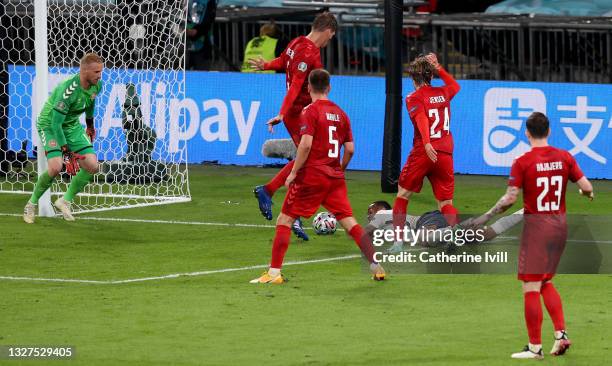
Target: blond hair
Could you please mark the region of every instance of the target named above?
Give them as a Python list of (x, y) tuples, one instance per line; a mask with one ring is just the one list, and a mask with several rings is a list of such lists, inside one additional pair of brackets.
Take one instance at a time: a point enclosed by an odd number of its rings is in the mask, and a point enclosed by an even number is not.
[(95, 53), (87, 53), (81, 58), (80, 62), (80, 66), (82, 67), (90, 64), (95, 63), (103, 64), (103, 60), (100, 56)]

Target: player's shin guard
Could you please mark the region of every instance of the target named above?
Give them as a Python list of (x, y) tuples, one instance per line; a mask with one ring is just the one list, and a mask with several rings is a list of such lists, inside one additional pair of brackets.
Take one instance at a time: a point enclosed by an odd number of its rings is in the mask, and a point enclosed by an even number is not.
[(564, 313), (563, 314), (562, 302), (559, 294), (553, 284), (549, 282), (545, 282), (542, 286), (540, 292), (542, 296), (544, 303), (553, 323), (555, 331), (565, 330)]
[(348, 233), (353, 239), (364, 255), (369, 263), (376, 263), (374, 257), (375, 251), (370, 238), (364, 231), (362, 227), (359, 224), (355, 224)]
[(536, 345), (541, 345), (541, 329), (543, 318), (543, 314), (540, 299), (540, 293), (536, 291), (532, 291), (524, 293), (524, 312), (529, 338), (529, 343)]
[[(407, 199), (398, 196), (395, 200), (393, 208), (393, 226), (397, 233), (398, 227), (402, 232), (406, 223), (406, 216), (408, 203)], [(399, 237), (395, 240), (402, 241), (402, 237)]]
[(74, 198), (78, 193), (82, 191), (85, 186), (93, 179), (93, 175), (84, 169), (80, 169), (76, 176), (73, 177), (67, 191), (64, 196), (64, 199), (69, 202), (72, 202)]
[(455, 226), (458, 222), (458, 211), (452, 204), (448, 204), (442, 207), (441, 208), (441, 212), (444, 216), (450, 226)]
[(282, 266), (283, 260), (289, 245), (291, 234), (291, 228), (283, 225), (276, 225), (276, 232), (273, 243), (272, 252), (272, 257), (270, 265), (271, 268), (280, 269)]
[(46, 170), (44, 173), (39, 176), (30, 199), (30, 203), (37, 204), (40, 198), (49, 188), (52, 184), (55, 178), (50, 176)]
[(291, 171), (294, 165), (294, 161), (291, 161), (285, 165), (264, 187), (267, 193), (272, 197), (278, 189), (284, 186), (285, 182)]

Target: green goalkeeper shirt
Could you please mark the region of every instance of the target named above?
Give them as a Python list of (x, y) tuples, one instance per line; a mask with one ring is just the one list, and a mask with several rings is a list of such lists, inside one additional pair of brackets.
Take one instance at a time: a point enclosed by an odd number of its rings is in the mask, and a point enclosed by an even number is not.
[(37, 121), (37, 129), (52, 130), (57, 139), (58, 146), (62, 146), (66, 144), (64, 131), (70, 131), (80, 126), (79, 118), (82, 113), (86, 112), (86, 118), (93, 118), (95, 103), (95, 98), (101, 90), (102, 86), (101, 80), (95, 85), (90, 86), (87, 90), (80, 85), (80, 75), (76, 74), (62, 82), (56, 87), (45, 103)]

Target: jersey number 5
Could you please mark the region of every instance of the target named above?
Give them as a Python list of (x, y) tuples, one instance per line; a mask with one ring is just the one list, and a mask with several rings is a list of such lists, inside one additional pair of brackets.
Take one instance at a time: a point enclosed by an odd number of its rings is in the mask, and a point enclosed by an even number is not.
[[(537, 187), (543, 187), (542, 191), (537, 198), (537, 208), (538, 212), (542, 212), (553, 211), (559, 210), (560, 206), (561, 196), (563, 181), (561, 176), (554, 176), (550, 177), (538, 177), (536, 181)], [(548, 201), (544, 202), (547, 196), (550, 186), (555, 188), (554, 194), (556, 198), (556, 201)]]
[(338, 127), (334, 126), (329, 126), (329, 142), (332, 147), (328, 150), (328, 157), (333, 158), (338, 158), (339, 154), (339, 141), (335, 139), (334, 138), (334, 133)]
[[(435, 131), (440, 121), (440, 117), (439, 114), (438, 109), (431, 109), (428, 111), (428, 115), (430, 118), (432, 117), (436, 118), (430, 128), (430, 138), (441, 138), (441, 131)], [(443, 130), (448, 131), (450, 130), (450, 120), (448, 111), (448, 107), (444, 107), (444, 119)]]

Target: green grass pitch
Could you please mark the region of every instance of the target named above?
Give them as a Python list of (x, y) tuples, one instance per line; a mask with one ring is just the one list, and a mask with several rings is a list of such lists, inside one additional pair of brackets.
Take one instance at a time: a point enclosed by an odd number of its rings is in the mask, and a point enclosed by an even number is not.
[[(286, 266), (284, 271), (291, 281), (281, 286), (260, 286), (247, 283), (262, 272), (260, 268), (130, 283), (65, 283), (0, 280), (0, 345), (76, 345), (76, 357), (71, 360), (39, 361), (0, 361), (1, 365), (426, 365), (510, 365), (529, 363), (508, 358), (527, 342), (520, 282), (512, 275), (412, 275), (391, 273), (387, 281), (376, 283), (363, 271), (360, 259), (353, 259)], [(27, 197), (23, 195), (1, 195), (0, 201), (0, 276), (12, 276), (107, 281), (265, 265), (269, 260), (273, 231), (272, 227), (224, 226), (89, 220), (85, 217), (272, 225), (260, 216), (250, 189), (268, 180), (277, 169), (196, 166), (190, 169), (192, 203), (85, 214), (71, 224), (58, 219), (37, 218), (36, 225), (25, 225), (19, 217), (5, 214), (20, 214)], [(542, 365), (609, 365), (612, 345), (612, 275), (560, 275), (554, 280), (563, 298), (568, 330), (574, 344), (565, 357), (546, 357)], [(456, 206), (463, 212), (481, 212), (489, 208), (505, 190), (504, 177), (456, 176)], [(359, 254), (358, 249), (342, 231), (330, 237), (313, 236), (309, 243), (292, 243), (285, 261), (313, 260)], [(394, 200), (392, 195), (380, 194), (378, 172), (348, 172), (349, 193), (357, 219), (364, 222), (367, 204), (376, 199)], [(602, 215), (610, 212), (612, 182), (596, 181), (596, 200), (591, 203), (575, 194), (575, 186), (567, 190), (569, 212)], [(436, 206), (428, 185), (410, 203), (409, 212), (421, 213)], [(552, 326), (545, 310), (543, 336), (545, 351), (552, 345)], [(285, 190), (275, 196), (274, 214), (278, 214)]]

